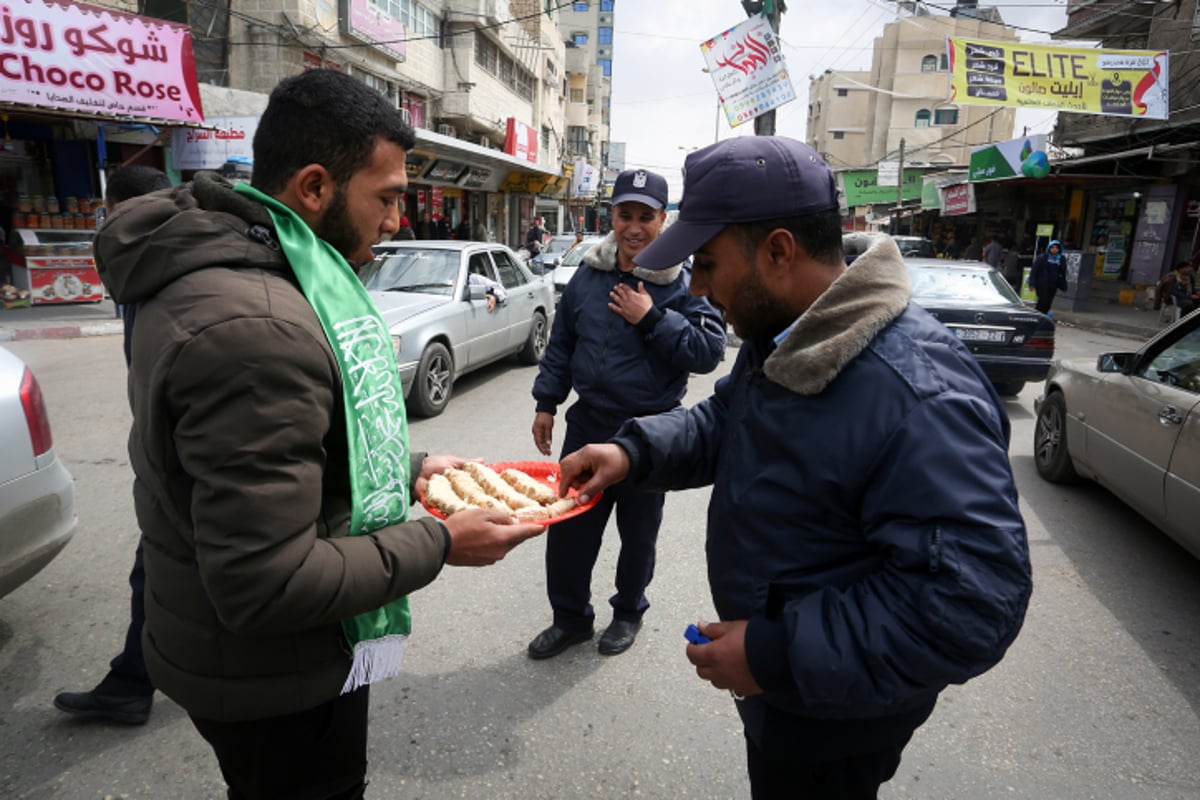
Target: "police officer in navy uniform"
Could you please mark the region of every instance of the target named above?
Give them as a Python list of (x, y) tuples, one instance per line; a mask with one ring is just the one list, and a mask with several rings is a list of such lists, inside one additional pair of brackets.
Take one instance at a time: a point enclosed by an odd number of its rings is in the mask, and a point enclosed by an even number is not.
[[(633, 264), (633, 258), (659, 236), (665, 223), (668, 188), (664, 177), (644, 170), (628, 170), (617, 176), (612, 197), (613, 231), (586, 252), (557, 309), (551, 338), (533, 387), (536, 411), (532, 432), (540, 453), (550, 456), (555, 412), (574, 389), (579, 399), (567, 412), (563, 456), (589, 443), (606, 441), (629, 418), (678, 408), (690, 373), (709, 373), (717, 367), (725, 348), (724, 322), (708, 301), (690, 294), (690, 268), (684, 262), (663, 270), (644, 270)], [(612, 605), (613, 620), (600, 639), (599, 651), (607, 656), (623, 652), (633, 644), (649, 604), (645, 592), (654, 572), (656, 540), (662, 517), (664, 495), (616, 486), (603, 494), (595, 507), (580, 515), (549, 527), (546, 557), (547, 586), (554, 622), (531, 642), (527, 650), (534, 659), (549, 658), (594, 636), (594, 611), (590, 602), (591, 576), (608, 520), (615, 508), (621, 546)]]

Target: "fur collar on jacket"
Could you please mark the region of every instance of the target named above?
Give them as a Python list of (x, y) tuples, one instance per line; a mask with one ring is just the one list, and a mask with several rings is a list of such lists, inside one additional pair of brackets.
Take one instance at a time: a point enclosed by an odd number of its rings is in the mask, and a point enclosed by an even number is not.
[(781, 344), (766, 360), (763, 370), (769, 379), (800, 395), (818, 395), (835, 379), (845, 365), (865, 350), (875, 336), (907, 309), (911, 294), (908, 274), (899, 250), (889, 235), (872, 235), (864, 250), (803, 315)]
[[(603, 240), (594, 245), (586, 252), (581, 260), (586, 265), (601, 271), (617, 271), (617, 245), (614, 232), (610, 232)], [(668, 285), (674, 282), (682, 268), (682, 264), (661, 270), (648, 270), (637, 266), (632, 272), (632, 275), (646, 282), (659, 285)]]

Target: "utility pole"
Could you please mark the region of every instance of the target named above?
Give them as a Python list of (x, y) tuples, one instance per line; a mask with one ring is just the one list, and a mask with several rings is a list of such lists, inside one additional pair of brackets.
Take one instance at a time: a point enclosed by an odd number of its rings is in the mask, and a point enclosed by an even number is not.
[(899, 145), (899, 156), (897, 186), (897, 194), (896, 213), (893, 220), (892, 231), (893, 234), (900, 234), (899, 225), (901, 210), (903, 204), (904, 168), (905, 140), (901, 137)]
[[(784, 0), (742, 0), (741, 3), (749, 18), (765, 11), (772, 30), (777, 36), (779, 31), (781, 13), (787, 9)], [(776, 114), (774, 108), (755, 118), (755, 134), (767, 136), (774, 135)]]

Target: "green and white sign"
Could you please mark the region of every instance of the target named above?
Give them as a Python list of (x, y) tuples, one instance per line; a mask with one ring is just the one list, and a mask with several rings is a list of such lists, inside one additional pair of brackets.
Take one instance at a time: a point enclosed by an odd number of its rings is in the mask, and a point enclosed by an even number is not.
[[(895, 205), (898, 199), (897, 186), (878, 186), (877, 170), (859, 170), (839, 173), (847, 207), (889, 203)], [(902, 193), (903, 200), (919, 200), (922, 195), (922, 171), (918, 169), (905, 169)]]
[(1049, 166), (1045, 151), (1046, 139), (1045, 134), (1037, 134), (1016, 139), (973, 148), (970, 158), (969, 182), (981, 182), (1021, 177), (1045, 177), (1049, 171)]

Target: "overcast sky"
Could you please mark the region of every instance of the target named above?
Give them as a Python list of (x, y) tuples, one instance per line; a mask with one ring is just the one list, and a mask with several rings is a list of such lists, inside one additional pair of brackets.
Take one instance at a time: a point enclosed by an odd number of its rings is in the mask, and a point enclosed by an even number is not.
[[(754, 135), (751, 122), (731, 129), (722, 115), (718, 124), (716, 94), (699, 47), (701, 42), (747, 19), (739, 0), (625, 0), (615, 3), (611, 140), (627, 143), (626, 166), (647, 168), (665, 175), (671, 186), (671, 199), (678, 202), (682, 184), (680, 169), (688, 151), (732, 136)], [(781, 18), (780, 35), (797, 99), (776, 110), (776, 133), (804, 140), (809, 77), (830, 68), (841, 70), (870, 70), (872, 41), (896, 15), (896, 4), (880, 0), (794, 0)], [(1066, 3), (1049, 0), (1022, 0), (988, 4), (998, 7), (1006, 23), (1032, 29), (1017, 32), (1023, 41), (1049, 41), (1048, 32), (1062, 28), (1066, 19)], [(1050, 132), (1055, 116), (1054, 112), (1018, 109), (1017, 130), (1026, 126), (1032, 132)], [(940, 14), (953, 3), (939, 1), (930, 13)]]

